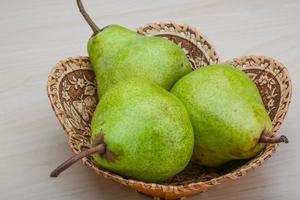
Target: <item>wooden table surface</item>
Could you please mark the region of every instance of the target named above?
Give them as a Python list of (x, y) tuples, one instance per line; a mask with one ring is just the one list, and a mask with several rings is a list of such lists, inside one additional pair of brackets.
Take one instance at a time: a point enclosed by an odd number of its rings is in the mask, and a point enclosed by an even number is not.
[[(56, 180), (49, 178), (49, 172), (59, 163), (73, 154), (67, 145), (66, 135), (59, 124), (51, 109), (46, 92), (46, 86), (47, 76), (52, 66), (62, 58), (79, 55), (86, 55), (86, 42), (92, 33), (80, 15), (76, 7), (75, 0), (25, 0), (0, 0), (0, 129), (0, 200), (26, 199), (31, 200), (49, 199), (62, 200), (100, 200), (111, 200), (124, 199), (143, 200), (148, 198), (115, 183), (95, 175), (91, 170), (78, 163)], [(163, 0), (159, 1), (147, 0), (85, 0), (86, 7), (98, 24), (102, 26), (113, 23), (120, 24), (133, 29), (147, 23), (159, 21), (172, 21), (189, 24), (199, 29), (215, 45), (221, 60), (252, 54), (270, 56), (277, 59), (286, 65), (292, 78), (293, 86), (293, 93), (292, 102), (287, 116), (280, 132), (288, 136), (290, 140), (290, 145), (280, 145), (277, 153), (262, 166), (236, 181), (227, 182), (190, 199), (204, 199), (209, 200), (226, 199), (230, 200), (239, 199), (256, 199), (289, 200), (300, 199), (300, 88), (300, 0), (205, 0)]]

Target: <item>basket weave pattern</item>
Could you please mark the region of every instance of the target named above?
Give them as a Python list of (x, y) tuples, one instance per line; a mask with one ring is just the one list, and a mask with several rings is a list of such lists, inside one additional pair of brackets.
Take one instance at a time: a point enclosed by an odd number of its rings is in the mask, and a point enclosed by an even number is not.
[[(68, 141), (70, 146), (74, 153), (78, 153), (84, 149), (90, 147), (90, 121), (98, 100), (97, 101), (95, 76), (90, 63), (88, 57), (78, 57), (61, 60), (52, 70), (48, 79), (48, 93), (52, 107), (62, 126), (68, 135)], [(251, 160), (235, 163), (231, 166), (214, 170), (191, 164), (182, 172), (176, 176), (171, 181), (160, 184), (146, 183), (124, 178), (116, 174), (103, 170), (95, 164), (92, 158), (84, 158), (83, 163), (94, 170), (98, 174), (142, 193), (152, 196), (157, 198), (174, 199), (190, 196), (206, 190), (227, 180), (234, 180), (244, 175), (250, 170), (259, 166), (275, 152), (278, 145), (267, 145), (264, 151)], [(273, 122), (273, 134), (276, 134), (283, 121), (289, 105), (291, 97), (291, 83), (286, 68), (280, 63), (271, 58), (255, 56), (248, 56), (226, 62), (246, 72), (254, 81), (257, 85), (263, 98), (264, 103)], [(194, 69), (208, 65), (218, 63), (218, 56), (213, 47), (205, 38), (194, 29), (186, 25), (178, 25), (174, 23), (158, 23), (145, 26), (138, 29), (138, 33), (150, 36), (164, 37), (174, 42), (184, 49), (192, 64)]]

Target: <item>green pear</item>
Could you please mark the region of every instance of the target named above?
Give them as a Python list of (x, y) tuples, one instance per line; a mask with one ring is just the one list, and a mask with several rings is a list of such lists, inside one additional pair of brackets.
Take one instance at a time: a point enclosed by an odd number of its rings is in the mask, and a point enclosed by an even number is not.
[(272, 132), (272, 123), (266, 110), (259, 92), (253, 81), (243, 72), (229, 65), (214, 65), (201, 68), (181, 78), (170, 91), (183, 102), (187, 109), (193, 126), (195, 137), (195, 144), (193, 156), (193, 161), (199, 164), (214, 167), (218, 166), (232, 160), (250, 158), (262, 151), (266, 143), (287, 142), (287, 138), (283, 136), (273, 138), (269, 137)]
[(174, 43), (164, 38), (152, 37), (146, 37), (119, 25), (110, 25), (101, 30), (98, 28), (85, 11), (83, 6), (81, 0), (77, 0), (78, 6), (81, 12), (91, 27), (95, 34), (89, 39), (88, 46), (88, 52), (92, 66), (95, 72), (97, 80), (101, 83), (97, 85), (98, 97), (102, 96), (108, 89), (118, 82), (133, 78), (133, 77), (145, 80), (157, 84), (165, 89), (169, 90), (177, 80), (186, 74), (192, 71), (191, 65), (184, 51)]
[(95, 162), (101, 167), (125, 177), (148, 182), (159, 182), (167, 180), (181, 171), (185, 168), (191, 158), (194, 145), (194, 135), (191, 123), (187, 112), (181, 101), (171, 93), (154, 84), (138, 80), (131, 80), (117, 84), (104, 94), (94, 113), (91, 126), (92, 132), (91, 142), (93, 146), (92, 148), (82, 152), (69, 160), (53, 172), (50, 176), (56, 176), (76, 161), (83, 157), (93, 154)]

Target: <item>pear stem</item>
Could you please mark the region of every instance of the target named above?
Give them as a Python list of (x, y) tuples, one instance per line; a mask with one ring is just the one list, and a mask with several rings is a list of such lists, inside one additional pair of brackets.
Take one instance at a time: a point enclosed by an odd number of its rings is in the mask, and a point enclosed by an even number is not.
[(271, 137), (267, 135), (263, 134), (262, 134), (259, 140), (260, 143), (267, 143), (272, 144), (283, 143), (287, 143), (289, 142), (287, 137), (283, 135), (279, 136)]
[(75, 155), (70, 158), (64, 162), (51, 172), (50, 177), (56, 177), (62, 172), (71, 166), (79, 160), (83, 158), (97, 153), (102, 154), (105, 152), (105, 144), (100, 144), (96, 146), (89, 149), (83, 151), (78, 154)]
[(91, 18), (86, 11), (81, 1), (82, 0), (77, 0), (77, 3), (79, 10), (84, 18), (91, 28), (93, 30), (94, 34), (96, 34), (100, 32), (101, 31), (100, 29)]

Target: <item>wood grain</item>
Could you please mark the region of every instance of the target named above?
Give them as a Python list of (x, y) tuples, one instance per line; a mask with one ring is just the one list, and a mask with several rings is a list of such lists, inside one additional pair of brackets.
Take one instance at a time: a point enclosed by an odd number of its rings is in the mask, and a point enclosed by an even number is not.
[[(64, 133), (52, 111), (46, 93), (46, 85), (47, 77), (51, 67), (60, 59), (64, 57), (80, 55), (86, 55), (86, 44), (91, 32), (79, 14), (73, 0), (66, 1), (52, 0), (37, 1), (37, 0), (17, 1), (1, 0), (0, 5), (0, 97), (0, 119), (1, 135), (0, 144), (2, 151), (0, 155), (0, 199), (73, 199), (130, 199), (139, 200), (148, 198), (97, 176), (79, 163), (64, 174), (58, 179), (49, 179), (49, 172), (60, 162), (71, 155)], [(179, 0), (175, 1), (167, 0), (158, 1), (142, 0), (126, 0), (122, 1), (112, 0), (86, 0), (87, 9), (94, 17), (99, 25), (117, 23), (134, 29), (144, 24), (159, 21), (172, 21), (189, 24), (196, 27), (214, 43), (221, 60), (226, 60), (244, 55), (255, 54), (273, 57), (286, 65), (289, 70), (293, 84), (293, 96), (289, 112), (280, 132), (288, 136), (291, 142), (289, 145), (281, 145), (277, 153), (260, 168), (233, 182), (227, 182), (211, 190), (196, 196), (190, 199), (207, 199), (212, 200), (224, 198), (231, 200), (238, 199), (299, 199), (300, 165), (300, 137), (299, 133), (300, 89), (300, 36), (300, 2), (296, 0), (261, 0), (245, 1), (229, 0), (225, 1), (219, 0), (202, 1), (198, 0)]]

